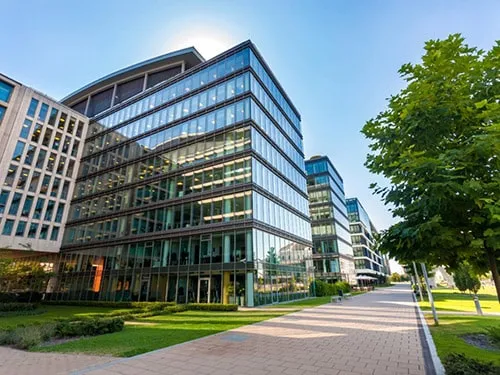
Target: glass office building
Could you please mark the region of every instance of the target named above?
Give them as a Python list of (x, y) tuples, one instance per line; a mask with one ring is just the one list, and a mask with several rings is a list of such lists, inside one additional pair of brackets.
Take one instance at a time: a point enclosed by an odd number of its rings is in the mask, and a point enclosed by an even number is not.
[(360, 202), (357, 198), (346, 198), (348, 217), (349, 215), (351, 237), (355, 260), (356, 274), (362, 277), (361, 280), (385, 282), (389, 272), (388, 260), (386, 256), (380, 253), (380, 251), (375, 249), (375, 236), (377, 231), (368, 214)]
[(193, 48), (171, 53), (118, 71), (88, 85), (65, 98), (63, 102), (91, 118), (56, 275), (57, 285), (49, 297), (55, 299), (82, 299), (233, 303), (250, 306), (280, 302), (307, 297), (311, 280), (311, 236), (300, 115), (253, 44), (247, 41), (206, 62)]
[(312, 230), (313, 250), (313, 258), (315, 277), (320, 280), (327, 282), (345, 281), (352, 284), (356, 284), (354, 263), (345, 198), (343, 180), (327, 156), (315, 156), (306, 161), (307, 181), (307, 187), (309, 199), (309, 207)]

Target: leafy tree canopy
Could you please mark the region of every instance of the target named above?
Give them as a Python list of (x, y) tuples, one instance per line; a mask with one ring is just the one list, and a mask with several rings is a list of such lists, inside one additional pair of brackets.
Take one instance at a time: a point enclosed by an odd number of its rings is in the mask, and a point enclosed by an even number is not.
[(366, 123), (361, 132), (371, 141), (371, 152), (367, 157), (366, 166), (371, 172), (385, 176), (390, 183), (386, 186), (372, 184), (375, 193), (381, 195), (386, 204), (391, 205), (393, 215), (401, 220), (388, 229), (381, 238), (381, 247), (393, 257), (403, 262), (420, 261), (456, 269), (462, 261), (468, 261), (479, 274), (491, 269), (500, 302), (500, 281), (498, 270), (500, 253), (500, 40), (487, 52), (467, 45), (458, 33), (443, 40), (429, 40), (420, 64), (404, 64), (398, 72), (408, 85), (388, 100), (388, 109)]

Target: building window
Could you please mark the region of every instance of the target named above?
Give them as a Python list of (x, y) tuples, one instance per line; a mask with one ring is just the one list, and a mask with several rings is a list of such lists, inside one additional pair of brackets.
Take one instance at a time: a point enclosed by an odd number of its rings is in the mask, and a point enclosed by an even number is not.
[(21, 216), (28, 217), (29, 217), (30, 213), (34, 198), (33, 196), (27, 196), (25, 199), (25, 201), (21, 212)]
[(17, 214), (22, 196), (22, 194), (20, 193), (15, 193), (13, 197), (9, 211), (9, 215), (13, 215), (13, 216), (17, 215)]
[(53, 212), (55, 204), (55, 201), (49, 199), (48, 204), (45, 214), (44, 219), (46, 221), (51, 221), (52, 219)]
[(62, 199), (67, 199), (68, 192), (69, 188), (69, 182), (67, 181), (65, 181), (63, 185), (63, 186), (60, 197)]
[(31, 223), (28, 233), (28, 238), (36, 238), (36, 234), (38, 229), (38, 224), (36, 223)]
[(23, 125), (20, 135), (20, 139), (21, 138), (27, 139), (29, 135), (30, 130), (32, 123), (32, 121), (28, 119), (25, 119)]
[(21, 172), (21, 174), (18, 179), (17, 188), (21, 190), (25, 187), (28, 180), (29, 173), (29, 169), (23, 168)]
[(7, 235), (7, 236), (11, 235), (13, 228), (14, 224), (14, 220), (11, 220), (9, 219), (5, 221), (2, 231), (2, 235)]
[(83, 132), (83, 125), (84, 125), (82, 121), (78, 121), (78, 124), (76, 133), (76, 137), (81, 137)]
[(48, 232), (49, 226), (50, 225), (42, 225), (40, 232), (39, 239), (47, 239)]
[(58, 110), (56, 108), (52, 108), (50, 114), (48, 122), (48, 124), (54, 126), (55, 124), (56, 119), (58, 114)]
[(12, 187), (14, 182), (17, 170), (18, 167), (12, 164), (9, 167), (7, 175), (5, 181), (4, 185), (7, 186)]
[(5, 190), (2, 190), (0, 194), (0, 214), (3, 214), (5, 210), (7, 202), (9, 195), (10, 192)]
[(36, 150), (36, 146), (30, 144), (29, 146), (28, 144), (28, 149), (26, 154), (25, 161), (24, 163), (27, 165), (32, 165), (32, 163), (33, 163)]
[(32, 99), (30, 105), (27, 112), (27, 116), (34, 118), (35, 116), (36, 110), (38, 106), (39, 102), (39, 101), (33, 98)]
[(43, 145), (48, 147), (49, 145), (50, 140), (52, 135), (52, 130), (50, 128), (46, 128), (42, 142), (42, 146)]
[(113, 90), (113, 88), (110, 88), (97, 94), (91, 96), (90, 101), (87, 112), (87, 116), (91, 117), (109, 108), (110, 109)]
[(87, 98), (82, 101), (78, 103), (71, 107), (74, 110), (82, 114), (85, 114), (85, 111), (87, 103)]
[(42, 198), (38, 198), (35, 208), (33, 216), (34, 219), (40, 219), (41, 217), (45, 201), (46, 200)]
[(60, 223), (62, 220), (63, 215), (64, 211), (65, 205), (64, 203), (59, 203), (58, 207), (56, 212), (55, 221), (56, 222)]
[(66, 123), (67, 118), (67, 114), (65, 113), (61, 113), (61, 115), (58, 124), (57, 128), (60, 130), (64, 130)]
[(5, 102), (9, 102), (11, 94), (13, 90), (13, 86), (3, 81), (0, 81), (0, 100), (4, 101)]
[(18, 141), (15, 148), (12, 158), (12, 160), (14, 160), (20, 162), (22, 154), (23, 154), (25, 143), (20, 141)]
[(48, 190), (50, 182), (51, 176), (49, 175), (45, 175), (42, 182), (42, 185), (40, 189), (40, 193), (42, 194), (46, 194)]
[(25, 221), (19, 221), (17, 227), (15, 234), (15, 236), (21, 237), (25, 235), (24, 234), (27, 222)]
[(31, 180), (28, 190), (28, 191), (32, 192), (36, 192), (40, 179), (41, 172), (34, 171)]
[(50, 196), (54, 197), (58, 197), (57, 196), (60, 185), (61, 179), (59, 178), (55, 178), (52, 185), (52, 189), (50, 195)]
[(51, 235), (50, 238), (51, 241), (57, 241), (59, 233), (59, 227), (55, 226), (52, 229)]
[(39, 143), (38, 142), (40, 138), (41, 133), (43, 126), (44, 125), (39, 124), (36, 124), (36, 125), (33, 132), (31, 139), (32, 142), (37, 143)]
[(44, 122), (45, 122), (47, 115), (49, 106), (45, 103), (42, 103), (38, 118), (39, 121)]
[(0, 125), (2, 122), (3, 118), (6, 111), (6, 108), (2, 106), (0, 106)]
[(135, 79), (118, 85), (116, 89), (114, 103), (115, 105), (122, 102), (139, 93), (142, 91), (144, 82), (144, 77), (140, 77)]

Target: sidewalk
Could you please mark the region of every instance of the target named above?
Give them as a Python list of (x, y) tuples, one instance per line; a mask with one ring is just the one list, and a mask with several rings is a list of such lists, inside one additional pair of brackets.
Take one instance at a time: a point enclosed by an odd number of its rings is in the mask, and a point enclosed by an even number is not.
[(198, 374), (228, 375), (233, 374), (263, 375), (280, 374), (321, 374), (338, 375), (359, 374), (382, 375), (399, 374), (414, 375), (435, 374), (424, 341), (416, 310), (408, 285), (398, 285), (394, 287), (380, 289), (337, 304), (329, 304), (305, 310), (204, 338), (134, 357), (97, 365), (72, 374), (107, 375), (128, 375), (143, 374), (148, 375), (171, 374), (179, 375)]

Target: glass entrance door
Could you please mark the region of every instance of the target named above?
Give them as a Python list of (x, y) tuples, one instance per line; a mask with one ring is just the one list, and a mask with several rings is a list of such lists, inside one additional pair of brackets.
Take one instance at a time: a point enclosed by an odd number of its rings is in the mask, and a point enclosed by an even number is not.
[(208, 278), (199, 278), (198, 283), (198, 303), (210, 303), (210, 278), (206, 277)]

